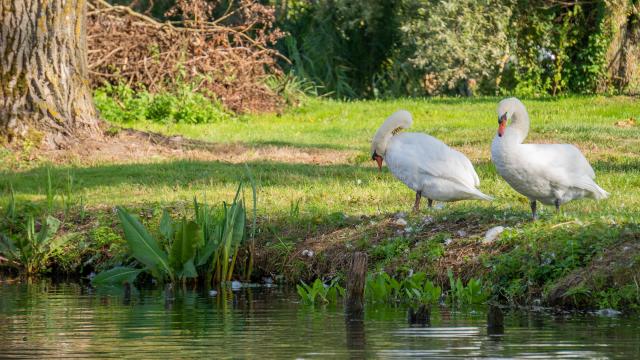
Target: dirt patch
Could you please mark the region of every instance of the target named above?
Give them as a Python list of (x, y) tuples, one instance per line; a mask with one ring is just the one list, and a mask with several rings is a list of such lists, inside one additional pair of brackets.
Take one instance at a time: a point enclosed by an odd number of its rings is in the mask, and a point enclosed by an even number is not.
[(329, 164), (347, 163), (357, 155), (354, 151), (342, 151), (329, 149), (303, 148), (280, 146), (253, 146), (241, 143), (229, 144), (218, 144), (188, 139), (180, 136), (167, 136), (128, 129), (124, 129), (111, 136), (107, 136), (103, 139), (83, 139), (64, 149), (42, 150), (35, 152), (33, 156), (57, 163), (76, 163), (89, 165), (99, 163), (132, 163), (167, 160), (172, 159), (186, 159), (208, 161), (220, 161), (232, 163), (241, 163), (254, 160), (324, 165)]

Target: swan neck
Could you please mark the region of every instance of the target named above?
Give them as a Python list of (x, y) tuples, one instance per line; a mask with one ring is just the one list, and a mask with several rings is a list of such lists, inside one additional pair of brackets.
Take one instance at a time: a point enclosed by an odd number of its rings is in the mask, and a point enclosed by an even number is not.
[(522, 143), (527, 136), (529, 131), (530, 123), (528, 113), (523, 109), (517, 109), (512, 116), (511, 124), (509, 127), (509, 134), (506, 134), (513, 140), (518, 143)]

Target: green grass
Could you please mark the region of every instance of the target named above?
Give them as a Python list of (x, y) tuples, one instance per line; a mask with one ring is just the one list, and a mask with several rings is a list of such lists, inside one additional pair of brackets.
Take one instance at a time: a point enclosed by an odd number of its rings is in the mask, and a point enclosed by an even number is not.
[[(616, 228), (607, 236), (596, 236), (574, 262), (564, 262), (548, 271), (550, 275), (530, 275), (534, 279), (556, 279), (585, 264), (594, 256), (621, 239), (617, 234), (632, 231), (636, 237), (640, 213), (640, 126), (620, 127), (614, 123), (640, 116), (640, 101), (627, 97), (571, 97), (552, 99), (524, 99), (532, 121), (528, 142), (572, 143), (579, 146), (594, 168), (599, 185), (611, 193), (610, 198), (603, 201), (581, 200), (564, 205), (562, 214), (556, 215), (551, 207), (543, 207), (538, 223), (531, 223), (528, 202), (498, 176), (490, 160), (490, 144), (497, 127), (496, 105), (500, 98), (459, 99), (449, 98), (343, 102), (317, 99), (308, 100), (303, 106), (291, 109), (282, 114), (245, 115), (229, 120), (206, 124), (188, 124), (141, 122), (130, 123), (133, 128), (224, 144), (242, 144), (261, 151), (298, 151), (319, 153), (323, 159), (319, 165), (293, 157), (286, 161), (271, 160), (268, 155), (248, 161), (258, 187), (258, 214), (263, 226), (260, 237), (274, 237), (273, 244), (295, 244), (304, 232), (309, 233), (345, 223), (345, 216), (375, 216), (399, 211), (410, 212), (415, 194), (394, 178), (385, 167), (379, 174), (370, 158), (370, 141), (377, 128), (390, 113), (402, 108), (412, 111), (414, 118), (413, 131), (422, 131), (437, 137), (468, 155), (479, 173), (482, 192), (495, 196), (494, 202), (466, 201), (446, 204), (444, 209), (423, 210), (423, 214), (435, 216), (437, 223), (474, 222), (482, 229), (498, 225), (511, 226), (507, 244), (512, 247), (537, 241), (553, 243), (557, 241), (559, 247), (579, 241), (574, 234), (601, 234), (603, 228)], [(159, 207), (189, 208), (194, 194), (210, 203), (232, 200), (238, 182), (245, 174), (244, 163), (179, 159), (175, 160), (151, 160), (141, 163), (123, 163), (59, 164), (33, 163), (16, 170), (0, 164), (0, 206), (5, 207), (9, 199), (9, 185), (13, 186), (17, 201), (46, 205), (47, 167), (51, 166), (51, 178), (60, 198), (66, 185), (67, 174), (72, 174), (74, 198), (82, 198), (88, 211), (121, 205), (131, 208)], [(486, 262), (518, 280), (525, 279), (538, 266), (536, 261), (518, 261), (510, 266), (507, 255), (500, 264)], [(521, 296), (528, 286), (514, 281), (512, 298)], [(442, 256), (440, 248), (421, 243), (416, 248), (434, 249), (427, 258)], [(528, 253), (521, 248), (513, 256), (525, 257)], [(11, 155), (5, 151), (0, 154), (0, 160)], [(291, 230), (297, 226), (304, 226), (304, 231)], [(535, 248), (541, 253), (547, 250)]]
[[(447, 211), (468, 211), (479, 208), (487, 209), (501, 216), (506, 212), (524, 215), (528, 210), (525, 199), (513, 191), (496, 173), (490, 161), (490, 143), (496, 129), (495, 99), (435, 99), (427, 100), (364, 101), (347, 103), (314, 99), (305, 106), (280, 115), (250, 115), (231, 121), (199, 125), (176, 124), (134, 123), (134, 128), (222, 143), (242, 143), (257, 147), (268, 145), (350, 151), (346, 163), (323, 165), (255, 160), (249, 163), (259, 183), (260, 214), (275, 216), (288, 214), (292, 204), (299, 201), (301, 215), (321, 215), (333, 212), (342, 212), (349, 215), (382, 213), (409, 209), (413, 198), (411, 191), (394, 179), (386, 169), (379, 175), (369, 158), (370, 138), (385, 117), (399, 108), (406, 108), (414, 114), (414, 130), (427, 132), (460, 149), (472, 159), (480, 176), (482, 191), (496, 196), (496, 201), (489, 203), (470, 201), (446, 205)], [(533, 120), (529, 141), (570, 142), (579, 146), (593, 165), (600, 185), (612, 193), (610, 199), (598, 203), (593, 201), (577, 201), (563, 207), (566, 212), (578, 217), (600, 215), (610, 217), (633, 215), (640, 206), (640, 127), (625, 128), (615, 127), (614, 122), (640, 115), (640, 104), (632, 98), (579, 97), (553, 100), (525, 100)], [(218, 161), (174, 160), (132, 164), (117, 164), (111, 163), (88, 166), (61, 165), (52, 168), (53, 181), (61, 188), (69, 171), (74, 175), (74, 190), (83, 194), (88, 207), (138, 204), (152, 202), (166, 203), (189, 201), (194, 194), (206, 194), (210, 200), (229, 199), (243, 171), (243, 165)], [(18, 199), (41, 200), (45, 190), (46, 171), (44, 165), (19, 172), (4, 170), (0, 173), (0, 190), (13, 184)], [(8, 195), (5, 191), (0, 203), (5, 202)]]

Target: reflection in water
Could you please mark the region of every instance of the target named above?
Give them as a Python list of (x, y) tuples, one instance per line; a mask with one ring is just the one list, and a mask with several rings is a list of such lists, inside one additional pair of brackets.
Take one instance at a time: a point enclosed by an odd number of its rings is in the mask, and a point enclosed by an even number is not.
[(351, 359), (364, 359), (365, 357), (366, 341), (364, 319), (364, 314), (361, 312), (354, 314), (349, 314), (345, 315), (346, 343), (349, 354)]
[(504, 313), (504, 335), (490, 335), (487, 329), (487, 312), (483, 309), (459, 311), (436, 307), (431, 310), (431, 327), (407, 326), (406, 307), (367, 306), (363, 317), (354, 321), (346, 320), (341, 306), (311, 307), (299, 305), (295, 293), (276, 288), (246, 289), (240, 292), (220, 288), (215, 296), (176, 288), (172, 305), (166, 309), (163, 290), (118, 289), (94, 290), (80, 284), (54, 284), (43, 282), (29, 285), (0, 285), (0, 357), (132, 357), (281, 358), (404, 358), (413, 356), (423, 358), (463, 357), (526, 358), (640, 358), (640, 333), (636, 330), (640, 323), (637, 318), (608, 318), (572, 315), (555, 318), (548, 315), (520, 313)]

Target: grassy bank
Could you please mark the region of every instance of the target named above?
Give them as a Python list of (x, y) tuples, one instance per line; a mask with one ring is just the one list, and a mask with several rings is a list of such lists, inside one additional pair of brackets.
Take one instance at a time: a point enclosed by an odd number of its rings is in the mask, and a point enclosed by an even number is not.
[[(556, 215), (551, 208), (543, 208), (540, 221), (532, 224), (526, 199), (511, 189), (497, 174), (490, 160), (490, 143), (497, 126), (495, 107), (499, 99), (451, 99), (339, 102), (317, 99), (279, 115), (251, 115), (210, 124), (163, 124), (144, 122), (117, 125), (217, 144), (189, 153), (138, 156), (132, 149), (131, 160), (121, 156), (116, 160), (87, 158), (48, 164), (45, 158), (28, 162), (6, 151), (1, 154), (0, 190), (13, 187), (18, 202), (36, 208), (46, 205), (46, 171), (48, 167), (60, 198), (70, 173), (73, 178), (73, 194), (88, 215), (81, 219), (77, 209), (70, 216), (65, 231), (81, 231), (83, 247), (108, 247), (120, 237), (112, 207), (119, 204), (148, 213), (148, 223), (157, 223), (162, 207), (170, 207), (176, 212), (187, 212), (194, 195), (214, 203), (232, 199), (238, 182), (245, 175), (244, 164), (249, 164), (258, 185), (259, 251), (262, 257), (259, 266), (264, 273), (285, 274), (293, 280), (337, 273), (354, 247), (369, 251), (375, 266), (398, 272), (421, 268), (443, 283), (449, 266), (465, 278), (482, 277), (506, 301), (523, 304), (538, 298), (557, 305), (631, 307), (640, 305), (640, 295), (635, 274), (640, 267), (638, 214), (640, 197), (640, 125), (627, 121), (640, 115), (640, 105), (636, 99), (621, 97), (577, 97), (561, 99), (524, 101), (533, 122), (528, 142), (569, 142), (578, 146), (593, 165), (599, 185), (613, 194), (606, 201), (576, 201), (563, 206), (563, 213)], [(380, 175), (370, 159), (370, 139), (385, 117), (401, 107), (414, 113), (414, 131), (425, 131), (465, 153), (472, 160), (481, 179), (481, 190), (497, 199), (490, 203), (471, 201), (448, 204), (441, 208), (403, 217), (409, 225), (399, 226), (392, 214), (409, 211), (415, 195), (384, 169)], [(481, 243), (486, 230), (497, 225), (508, 228), (500, 239), (490, 245)], [(8, 189), (0, 197), (0, 206), (7, 207)], [(307, 248), (316, 250), (311, 258), (300, 253)], [(121, 261), (115, 248), (110, 263)], [(81, 250), (63, 252), (82, 257)]]

